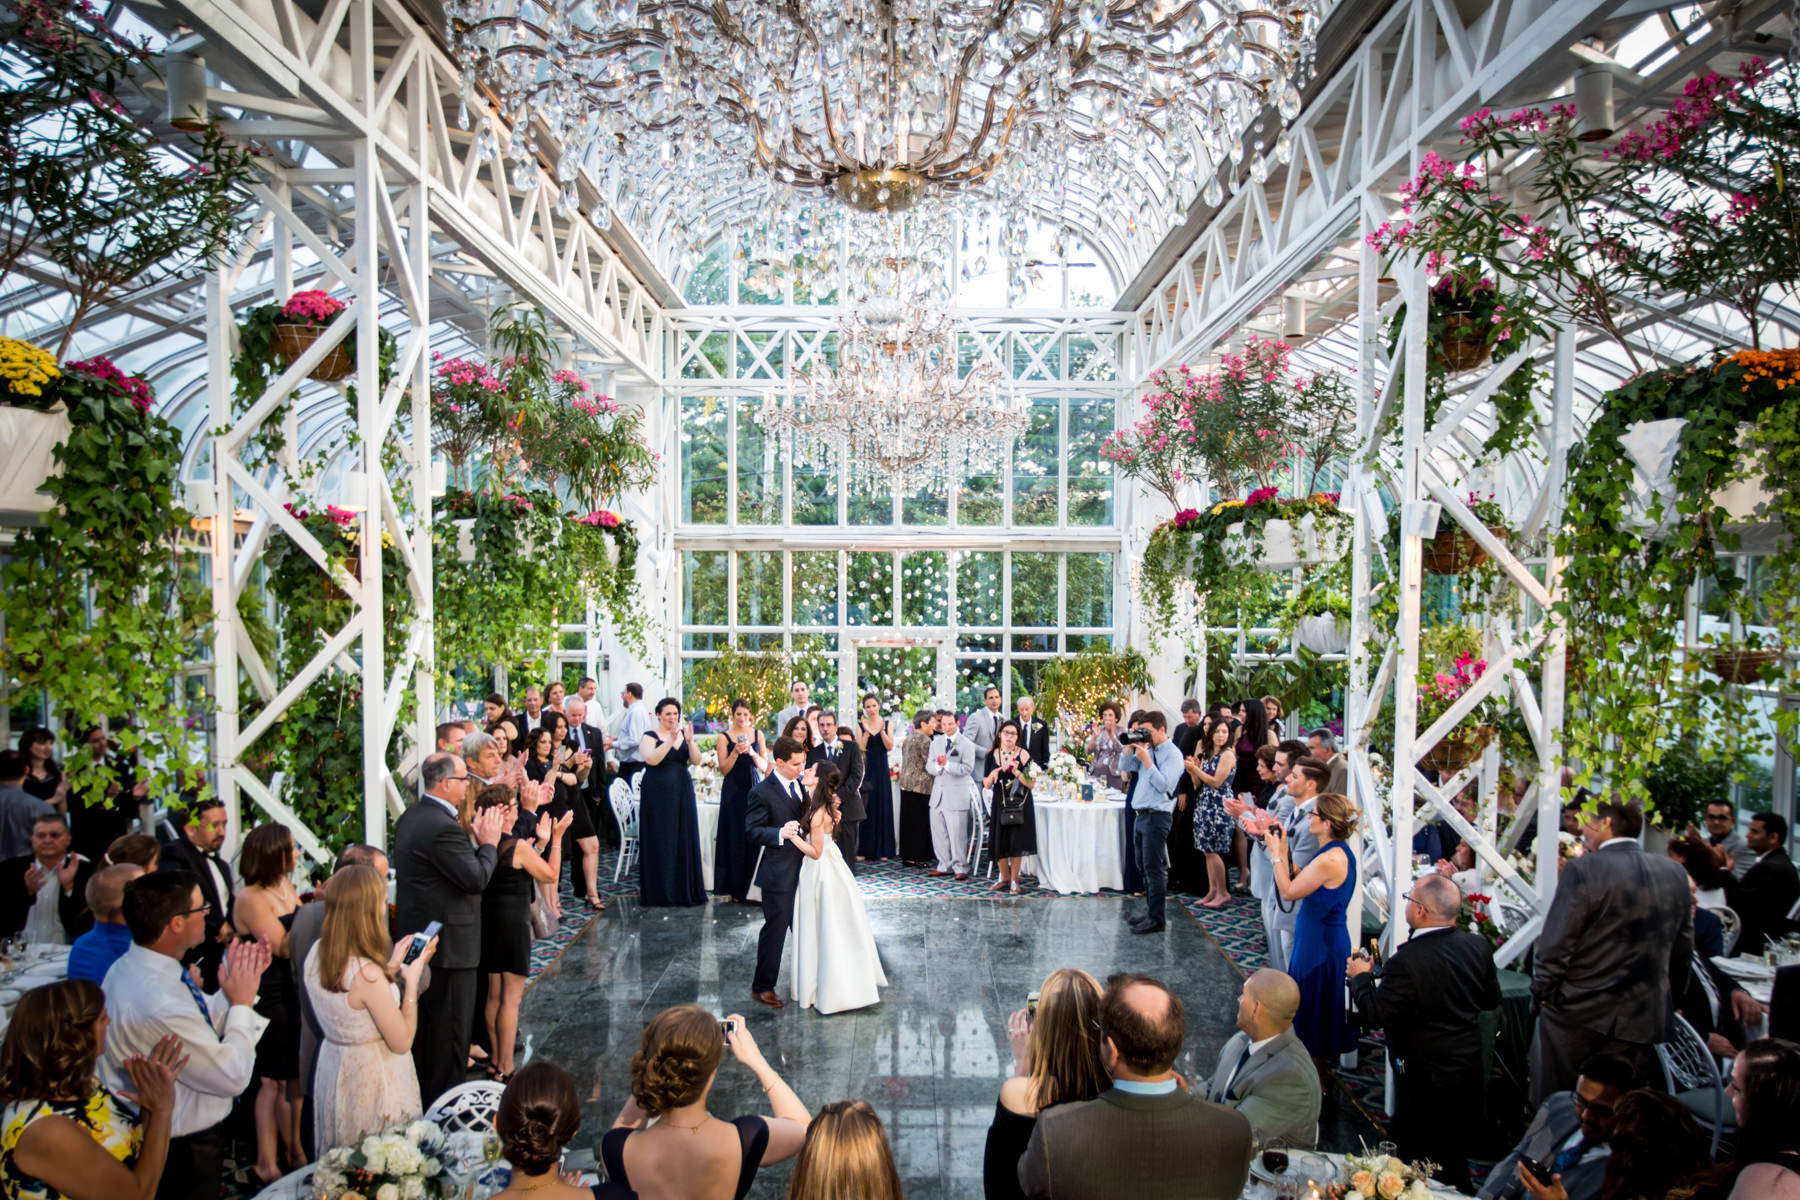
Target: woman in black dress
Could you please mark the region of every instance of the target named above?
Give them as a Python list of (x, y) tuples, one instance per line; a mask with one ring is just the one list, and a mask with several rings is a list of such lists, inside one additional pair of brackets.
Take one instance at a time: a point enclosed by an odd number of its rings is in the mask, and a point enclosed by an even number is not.
[(743, 697), (732, 700), (730, 725), (717, 739), (718, 765), (722, 775), (718, 828), (715, 841), (713, 893), (740, 903), (746, 902), (755, 857), (746, 832), (749, 793), (768, 769), (768, 755), (761, 731), (755, 728), (749, 703)]
[(887, 719), (880, 715), (878, 697), (870, 693), (862, 698), (863, 715), (855, 730), (855, 742), (864, 755), (865, 765), (863, 788), (866, 814), (859, 833), (858, 856), (865, 861), (878, 861), (896, 856), (893, 787), (888, 757), (894, 746), (894, 739)]
[[(585, 903), (596, 909), (602, 907), (596, 889), (599, 846), (597, 834), (585, 795), (593, 764), (592, 754), (579, 749), (573, 742), (567, 717), (562, 712), (546, 709), (543, 716), (543, 727), (551, 730), (563, 769), (546, 810), (558, 821), (566, 813), (572, 817), (564, 848), (564, 858), (571, 866), (570, 878), (571, 890), (581, 895)], [(595, 869), (588, 870), (583, 855), (591, 857)]]
[(898, 779), (900, 790), (899, 855), (904, 863), (912, 866), (935, 865), (935, 855), (930, 830), (929, 797), (933, 780), (926, 768), (932, 736), (930, 727), (934, 720), (934, 710), (922, 709), (914, 715), (912, 727), (901, 747), (901, 766)]
[(296, 983), (291, 964), (289, 934), (300, 899), (289, 877), (296, 865), (297, 854), (290, 830), (278, 823), (266, 823), (250, 831), (243, 843), (239, 863), (242, 885), (233, 897), (231, 923), (238, 937), (266, 939), (271, 951), (270, 964), (263, 974), (254, 1011), (269, 1021), (255, 1048), (255, 1071), (260, 1080), (254, 1103), (257, 1158), (252, 1170), (265, 1185), (306, 1160), (301, 1141), (301, 1102), (298, 1089), (300, 1010)]
[(1016, 895), (1020, 893), (1019, 872), (1023, 856), (1036, 854), (1035, 818), (1030, 793), (1035, 784), (1032, 760), (1019, 743), (1020, 730), (1016, 721), (1010, 719), (1000, 724), (994, 746), (985, 757), (983, 768), (983, 785), (993, 790), (993, 812), (990, 826), (993, 858), (998, 867), (998, 880), (989, 890), (997, 891), (1005, 889)]
[[(484, 1018), (492, 1052), (486, 1068), (492, 1077), (504, 1083), (511, 1075), (519, 1009), (529, 970), (532, 936), (529, 913), (534, 883), (554, 885), (559, 873), (562, 836), (569, 828), (573, 814), (566, 812), (553, 821), (547, 812), (538, 819), (539, 836), (548, 836), (548, 859), (538, 854), (532, 843), (507, 834), (498, 845), (495, 869), (483, 891), (480, 970), (487, 976)], [(507, 785), (489, 785), (476, 794), (475, 811), (504, 806), (509, 831), (517, 825), (519, 814), (516, 791)]]
[(55, 735), (49, 728), (34, 727), (27, 730), (20, 736), (18, 751), (25, 756), (27, 773), (21, 786), (28, 794), (45, 801), (53, 801), (63, 778), (63, 771), (54, 756)]
[(790, 719), (782, 731), (781, 736), (789, 737), (797, 740), (810, 756), (812, 750), (818, 743), (815, 726), (808, 720), (808, 715), (803, 713)]
[(994, 1119), (986, 1139), (983, 1171), (985, 1200), (1023, 1200), (1017, 1166), (1029, 1143), (1040, 1113), (1056, 1105), (1092, 1099), (1111, 1086), (1098, 1027), (1103, 993), (1098, 980), (1080, 968), (1062, 968), (1052, 972), (1042, 983), (1034, 1006), (1014, 1011), (1006, 1025), (1014, 1056), (1013, 1076), (1001, 1086)]
[(656, 704), (658, 727), (641, 736), (638, 758), (646, 764), (641, 791), (639, 822), (639, 873), (641, 902), (645, 907), (702, 905), (706, 900), (694, 789), (688, 767), (699, 764), (700, 758), (689, 724), (682, 722), (681, 702), (668, 696)]

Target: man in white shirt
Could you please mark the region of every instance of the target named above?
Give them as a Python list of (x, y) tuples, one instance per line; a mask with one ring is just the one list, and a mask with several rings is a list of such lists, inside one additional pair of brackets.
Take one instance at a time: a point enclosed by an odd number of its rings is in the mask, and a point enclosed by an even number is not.
[(788, 723), (795, 717), (805, 714), (810, 706), (809, 697), (809, 686), (805, 681), (797, 680), (790, 685), (790, 696), (793, 702), (775, 714), (773, 735), (777, 737), (782, 735)]
[(636, 758), (643, 734), (649, 730), (653, 720), (643, 700), (643, 684), (632, 682), (625, 685), (622, 693), (623, 709), (614, 746), (619, 778), (628, 781), (647, 765)]
[(252, 1009), (270, 953), (266, 942), (240, 938), (227, 949), (218, 992), (205, 994), (181, 965), (182, 956), (206, 939), (207, 904), (194, 877), (185, 871), (170, 869), (142, 876), (126, 885), (122, 909), (134, 943), (108, 971), (103, 987), (110, 1023), (99, 1068), (102, 1082), (117, 1095), (133, 1086), (123, 1064), (134, 1055), (150, 1056), (164, 1037), (179, 1037), (188, 1060), (177, 1078), (168, 1157), (157, 1194), (159, 1200), (218, 1195), (225, 1138), (223, 1128), (236, 1098), (249, 1087), (254, 1074), (256, 1045), (269, 1022)]
[(1311, 1148), (1315, 1145), (1322, 1100), (1318, 1075), (1308, 1051), (1292, 1029), (1300, 1003), (1300, 991), (1294, 980), (1281, 971), (1265, 968), (1252, 973), (1243, 984), (1237, 1011), (1237, 1032), (1222, 1048), (1214, 1073), (1205, 1091), (1205, 1098), (1241, 1113), (1250, 1123), (1258, 1144), (1280, 1137), (1290, 1147)]
[(1002, 723), (1001, 709), (1001, 694), (997, 687), (990, 685), (984, 692), (984, 707), (974, 712), (965, 723), (963, 735), (976, 746), (978, 766), (986, 754), (990, 752), (997, 738), (998, 729)]
[(517, 715), (521, 744), (525, 744), (528, 735), (543, 725), (543, 695), (537, 687), (531, 686), (525, 690), (523, 698), (524, 711)]
[(579, 682), (576, 695), (582, 700), (584, 705), (590, 708), (594, 706), (597, 693), (597, 681), (591, 676), (584, 676)]

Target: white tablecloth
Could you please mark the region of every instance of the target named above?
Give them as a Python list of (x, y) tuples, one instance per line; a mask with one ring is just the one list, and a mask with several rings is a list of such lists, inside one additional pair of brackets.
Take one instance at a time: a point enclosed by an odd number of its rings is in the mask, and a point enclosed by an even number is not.
[(1710, 961), (1727, 975), (1735, 979), (1752, 998), (1766, 1006), (1771, 1001), (1774, 971), (1759, 959), (1746, 959), (1715, 956)]
[(1102, 888), (1123, 889), (1123, 877), (1121, 857), (1124, 803), (1116, 801), (1034, 801), (1038, 853), (1021, 866), (1022, 873), (1036, 875), (1042, 885), (1063, 894), (1099, 892)]
[(720, 816), (720, 805), (697, 797), (696, 804), (700, 844), (700, 851), (704, 882), (707, 892), (712, 891), (714, 880), (714, 859), (717, 833)]

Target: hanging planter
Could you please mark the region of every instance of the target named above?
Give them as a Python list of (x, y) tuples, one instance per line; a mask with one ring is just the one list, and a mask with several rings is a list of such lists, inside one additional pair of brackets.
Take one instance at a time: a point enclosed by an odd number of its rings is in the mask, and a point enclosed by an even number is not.
[[(1675, 461), (1688, 418), (1677, 417), (1631, 423), (1616, 439), (1633, 465), (1632, 487), (1626, 510), (1634, 523), (1659, 535), (1667, 533), (1681, 519), (1676, 507), (1680, 494), (1680, 482), (1675, 476)], [(1765, 521), (1773, 500), (1764, 476), (1735, 480), (1709, 493), (1713, 505), (1724, 510), (1738, 532), (1746, 534), (1765, 525), (1778, 535), (1779, 523)], [(1742, 447), (1748, 442), (1750, 427), (1741, 425), (1737, 444)], [(1740, 549), (1773, 551), (1773, 546), (1747, 545)], [(1652, 511), (1660, 512), (1660, 519), (1652, 520)]]
[(1490, 361), (1491, 349), (1486, 339), (1486, 328), (1478, 316), (1465, 312), (1451, 312), (1443, 316), (1443, 332), (1433, 348), (1433, 360), (1436, 365), (1451, 373), (1464, 372), (1482, 367)]
[(1341, 654), (1348, 649), (1350, 638), (1350, 623), (1332, 614), (1319, 614), (1300, 618), (1294, 625), (1294, 641), (1298, 645), (1320, 655)]
[(1453, 775), (1478, 758), (1495, 734), (1493, 725), (1482, 724), (1471, 729), (1454, 731), (1441, 739), (1419, 759), (1419, 764), (1444, 776)]
[[(272, 330), (271, 341), (274, 354), (285, 366), (301, 358), (325, 332), (325, 327), (319, 326), (286, 323), (275, 325)], [(352, 375), (356, 368), (355, 359), (341, 343), (325, 355), (307, 376), (320, 382), (338, 382)]]
[[(1462, 575), (1488, 562), (1490, 556), (1468, 532), (1458, 527), (1439, 532), (1423, 546), (1423, 564), (1425, 572), (1434, 575)], [(1511, 532), (1503, 525), (1488, 525), (1489, 532), (1503, 541)]]
[(1778, 648), (1762, 649), (1719, 649), (1712, 653), (1709, 666), (1712, 673), (1727, 682), (1745, 684), (1758, 682), (1765, 667), (1780, 660), (1783, 654)]
[[(1352, 525), (1347, 514), (1333, 508), (1322, 518), (1311, 499), (1304, 501), (1268, 501), (1277, 506), (1307, 505), (1309, 509), (1296, 518), (1271, 517), (1263, 521), (1260, 528), (1252, 527), (1247, 530), (1245, 522), (1234, 522), (1226, 527), (1227, 555), (1231, 561), (1265, 571), (1291, 570), (1298, 567), (1326, 565), (1341, 560), (1347, 552)], [(1334, 495), (1329, 503), (1336, 504)]]

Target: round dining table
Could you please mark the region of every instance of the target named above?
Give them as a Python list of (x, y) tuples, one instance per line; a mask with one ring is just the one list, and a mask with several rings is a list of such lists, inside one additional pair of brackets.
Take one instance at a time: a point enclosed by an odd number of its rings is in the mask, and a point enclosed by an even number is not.
[(1042, 886), (1062, 894), (1094, 893), (1104, 889), (1123, 890), (1122, 833), (1125, 806), (1122, 800), (1033, 800), (1038, 850), (1021, 864), (1021, 873), (1035, 875)]

